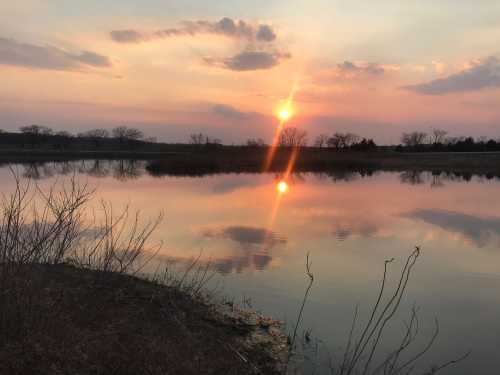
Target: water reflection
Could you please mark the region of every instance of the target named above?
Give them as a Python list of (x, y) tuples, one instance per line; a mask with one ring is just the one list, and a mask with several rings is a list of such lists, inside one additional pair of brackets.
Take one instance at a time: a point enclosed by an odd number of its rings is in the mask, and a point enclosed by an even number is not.
[(202, 231), (202, 236), (207, 239), (212, 240), (223, 247), (228, 245), (216, 240), (226, 240), (230, 241), (229, 246), (231, 253), (228, 257), (211, 259), (211, 261), (217, 271), (225, 274), (233, 272), (241, 272), (246, 269), (251, 268), (258, 270), (264, 270), (271, 262), (273, 258), (271, 252), (274, 248), (282, 246), (287, 243), (286, 237), (280, 235), (268, 229), (264, 228), (245, 226), (227, 226), (229, 227), (214, 229), (206, 229)]
[(461, 234), (465, 239), (470, 241), (480, 248), (492, 244), (493, 239), (497, 241), (500, 234), (500, 217), (483, 217), (451, 211), (432, 209), (419, 209), (402, 215), (405, 217), (423, 221), (449, 232)]
[[(285, 180), (290, 188), (287, 194), (278, 194), (275, 186), (286, 177), (282, 174), (221, 174), (186, 177), (186, 170), (171, 171), (159, 178), (150, 174), (147, 162), (87, 160), (61, 163), (34, 163), (15, 167), (29, 178), (36, 178), (41, 186), (49, 186), (58, 175), (84, 174), (90, 185), (97, 186), (96, 207), (101, 199), (112, 202), (117, 209), (126, 205), (142, 211), (142, 217), (155, 217), (161, 209), (166, 217), (153, 238), (165, 243), (159, 258), (171, 260), (183, 265), (189, 264), (202, 252), (201, 265), (210, 263), (224, 278), (225, 292), (239, 298), (243, 294), (252, 296), (255, 307), (278, 318), (295, 318), (304, 290), (304, 262), (306, 253), (310, 251), (316, 281), (304, 319), (304, 327), (313, 329), (334, 349), (348, 335), (354, 305), (366, 306), (376, 295), (384, 259), (403, 259), (416, 244), (422, 247), (422, 261), (417, 266), (406, 303), (416, 302), (422, 307), (423, 323), (432, 322), (435, 315), (440, 317), (442, 333), (435, 353), (424, 359), (426, 363), (441, 362), (443, 358), (453, 358), (472, 347), (474, 355), (453, 374), (470, 375), (480, 368), (482, 374), (495, 375), (500, 364), (497, 354), (500, 348), (495, 328), (500, 312), (500, 184), (497, 176), (480, 174), (409, 171), (388, 172), (359, 170), (342, 170), (292, 174)], [(0, 168), (0, 188), (5, 194), (13, 188), (8, 168)], [(277, 202), (281, 203), (270, 226), (270, 217)], [(360, 318), (367, 313), (360, 309)]]
[[(199, 171), (196, 167), (173, 166), (167, 163), (165, 169), (157, 170), (158, 166), (155, 161), (135, 160), (130, 159), (122, 160), (88, 160), (57, 161), (51, 162), (19, 162), (24, 177), (39, 180), (51, 178), (57, 175), (84, 174), (96, 178), (105, 178), (111, 176), (121, 181), (138, 178), (146, 174), (150, 176), (159, 177), (177, 176), (198, 177), (217, 175), (219, 171), (201, 166)], [(500, 174), (457, 171), (438, 171), (407, 170), (398, 172), (400, 183), (414, 185), (428, 185), (435, 188), (444, 186), (450, 182), (467, 182), (474, 181), (483, 182), (495, 180), (500, 180)], [(275, 174), (277, 181), (285, 181), (289, 184), (302, 183), (311, 175), (320, 180), (327, 180), (335, 182), (352, 182), (360, 179), (371, 178), (383, 172), (372, 168), (339, 168), (333, 169), (321, 168), (313, 172), (287, 171)], [(226, 193), (244, 187), (251, 187), (259, 184), (258, 173), (244, 173), (245, 179), (231, 180), (224, 181), (214, 187), (213, 191), (219, 193)]]

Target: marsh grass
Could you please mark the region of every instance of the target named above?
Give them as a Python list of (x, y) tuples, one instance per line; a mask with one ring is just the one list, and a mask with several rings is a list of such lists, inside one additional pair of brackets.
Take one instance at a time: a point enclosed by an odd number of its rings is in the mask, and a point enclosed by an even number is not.
[(301, 305), (291, 341), (291, 348), (287, 370), (288, 374), (303, 373), (307, 362), (309, 372), (315, 374), (320, 366), (320, 352), (323, 348), (327, 353), (327, 371), (332, 375), (391, 375), (408, 374), (431, 375), (460, 362), (468, 357), (470, 352), (465, 353), (461, 356), (441, 363), (426, 367), (422, 362), (435, 343), (440, 333), (439, 322), (435, 319), (434, 329), (429, 339), (422, 344), (422, 338), (419, 338), (421, 327), (416, 306), (412, 307), (408, 318), (404, 323), (405, 328), (398, 343), (388, 351), (381, 349), (389, 327), (396, 321), (414, 267), (421, 253), (420, 247), (416, 247), (406, 260), (395, 285), (392, 290), (388, 290), (388, 276), (389, 266), (393, 263), (394, 258), (385, 261), (383, 274), (376, 300), (369, 312), (368, 316), (363, 323), (360, 318), (358, 305), (355, 309), (348, 337), (341, 354), (335, 357), (324, 348), (319, 340), (312, 340), (310, 331), (304, 331), (301, 340), (297, 340), (297, 330), (301, 322), (307, 300), (314, 281), (308, 255), (306, 265), (306, 274), (309, 282)]

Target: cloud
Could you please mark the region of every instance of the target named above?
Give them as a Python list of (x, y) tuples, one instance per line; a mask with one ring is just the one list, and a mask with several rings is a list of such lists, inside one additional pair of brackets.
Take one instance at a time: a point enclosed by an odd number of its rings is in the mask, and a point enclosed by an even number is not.
[(115, 42), (122, 43), (138, 43), (167, 38), (183, 36), (194, 36), (200, 34), (207, 34), (220, 35), (236, 39), (243, 39), (252, 42), (261, 42), (266, 43), (273, 42), (277, 37), (276, 33), (272, 26), (265, 24), (253, 25), (241, 20), (236, 20), (226, 17), (216, 22), (206, 21), (185, 21), (177, 28), (171, 28), (149, 32), (143, 32), (131, 29), (119, 30), (114, 30), (110, 32), (110, 36)]
[(424, 95), (443, 95), (453, 93), (473, 91), (489, 88), (500, 87), (500, 61), (495, 57), (488, 57), (488, 58), (477, 61), (470, 67), (460, 72), (447, 77), (438, 79), (428, 82), (414, 85), (404, 86), (403, 89)]
[(398, 71), (400, 69), (399, 65), (383, 64), (372, 62), (355, 62), (347, 60), (343, 62), (323, 69), (315, 69), (312, 74), (313, 81), (317, 84), (326, 84), (328, 85), (341, 81), (362, 80), (378, 78), (383, 76), (388, 72)]
[(385, 72), (385, 68), (377, 63), (359, 63), (357, 64), (350, 61), (345, 61), (341, 64), (337, 64), (337, 69), (340, 74), (360, 74), (379, 75), (383, 75)]
[(232, 57), (223, 59), (205, 58), (204, 60), (207, 64), (225, 69), (236, 71), (250, 71), (271, 69), (280, 64), (284, 59), (288, 59), (292, 56), (287, 53), (259, 51), (245, 51), (240, 53), (239, 53)]
[(247, 249), (253, 246), (265, 245), (267, 249), (269, 249), (275, 246), (286, 243), (287, 239), (270, 230), (264, 228), (244, 226), (229, 226), (218, 230), (214, 230), (208, 229), (203, 232), (203, 236), (210, 238), (223, 238), (231, 240), (240, 244), (242, 247)]
[(500, 218), (495, 217), (485, 218), (462, 213), (458, 212), (432, 209), (418, 209), (402, 215), (404, 217), (421, 220), (427, 223), (437, 226), (442, 229), (450, 232), (459, 233), (465, 238), (473, 242), (479, 248), (486, 246), (490, 243), (493, 235), (500, 236)]
[(231, 106), (223, 104), (217, 104), (213, 106), (213, 111), (214, 113), (223, 117), (235, 119), (243, 119), (248, 117), (250, 113), (244, 112), (243, 112)]
[(232, 106), (224, 104), (215, 104), (212, 108), (213, 113), (220, 117), (225, 118), (231, 120), (250, 120), (263, 119), (265, 116), (257, 112), (249, 111), (242, 111)]
[(149, 39), (146, 35), (144, 35), (139, 32), (138, 31), (129, 29), (130, 30), (115, 30), (110, 32), (110, 35), (112, 39), (116, 42), (121, 43), (138, 43), (146, 41)]
[(83, 51), (77, 54), (69, 52), (53, 46), (40, 46), (18, 42), (12, 39), (0, 38), (0, 64), (4, 65), (19, 66), (37, 69), (64, 70), (78, 70), (87, 67), (101, 68), (106, 67), (110, 67), (111, 63), (108, 57), (89, 51)]

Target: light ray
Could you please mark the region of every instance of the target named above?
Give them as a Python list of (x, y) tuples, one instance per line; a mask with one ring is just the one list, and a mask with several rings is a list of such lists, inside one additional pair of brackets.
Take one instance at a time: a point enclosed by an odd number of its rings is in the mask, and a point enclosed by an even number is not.
[(291, 108), (295, 94), (298, 88), (298, 80), (296, 80), (292, 86), (290, 93), (286, 102), (282, 109), (278, 115), (280, 121), (273, 138), (273, 141), (269, 149), (264, 165), (264, 170), (265, 172), (269, 171), (279, 142), (279, 138), (285, 124), (291, 115)]

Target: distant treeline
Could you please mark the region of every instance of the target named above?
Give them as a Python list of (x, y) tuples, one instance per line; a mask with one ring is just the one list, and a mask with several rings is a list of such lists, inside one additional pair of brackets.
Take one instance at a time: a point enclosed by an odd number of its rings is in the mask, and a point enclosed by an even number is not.
[(132, 149), (143, 148), (156, 142), (155, 138), (147, 138), (141, 130), (124, 126), (117, 127), (110, 130), (104, 129), (97, 129), (91, 130), (75, 135), (65, 131), (55, 131), (49, 127), (37, 125), (20, 127), (19, 132), (8, 132), (0, 131), (0, 147), (5, 148), (44, 149), (64, 150), (111, 149)]
[[(110, 150), (153, 151), (157, 152), (178, 151), (215, 150), (228, 147), (240, 147), (257, 149), (271, 147), (262, 138), (250, 138), (243, 145), (229, 146), (224, 146), (220, 139), (209, 136), (202, 133), (194, 133), (189, 136), (186, 143), (157, 143), (155, 138), (145, 136), (141, 130), (130, 127), (122, 126), (111, 129), (94, 129), (74, 135), (64, 131), (57, 132), (46, 126), (32, 125), (21, 127), (19, 132), (5, 132), (0, 129), (0, 148), (9, 149), (74, 150), (93, 150), (106, 151)], [(293, 127), (286, 127), (272, 143), (281, 148), (303, 148), (320, 149), (336, 151), (357, 151), (366, 152), (391, 149), (400, 152), (483, 152), (500, 151), (500, 140), (489, 139), (485, 137), (474, 138), (470, 137), (450, 137), (445, 130), (435, 129), (428, 133), (419, 131), (403, 133), (401, 137), (401, 144), (392, 146), (378, 146), (373, 139), (365, 138), (350, 132), (336, 132), (330, 135), (326, 134), (320, 134), (310, 143), (307, 131)]]
[(401, 145), (396, 146), (396, 151), (426, 152), (487, 152), (500, 151), (500, 139), (495, 140), (484, 137), (475, 138), (471, 137), (450, 137), (446, 131), (441, 129), (434, 129), (429, 133), (417, 131), (402, 134)]

